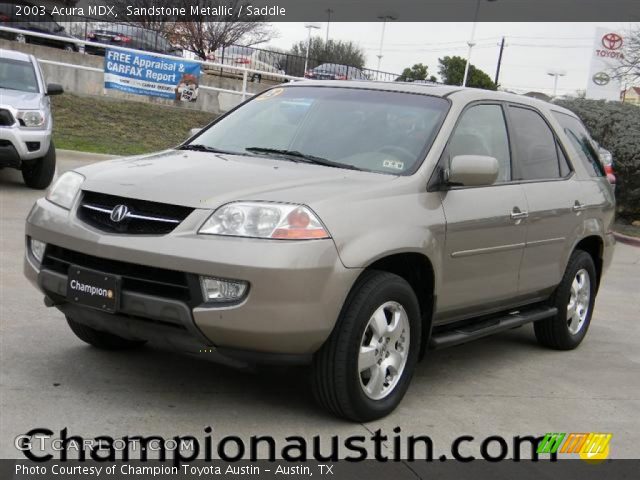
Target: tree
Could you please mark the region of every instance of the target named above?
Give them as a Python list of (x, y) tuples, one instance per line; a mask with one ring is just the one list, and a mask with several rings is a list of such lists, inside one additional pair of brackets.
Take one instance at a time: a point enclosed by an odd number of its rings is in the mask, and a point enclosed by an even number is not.
[(619, 62), (619, 66), (614, 71), (614, 77), (620, 80), (633, 82), (634, 81), (640, 79), (640, 27), (636, 27), (636, 29), (628, 33), (625, 38), (625, 42), (623, 46), (623, 57)]
[(170, 35), (174, 42), (185, 49), (193, 52), (202, 59), (206, 59), (209, 52), (214, 52), (220, 48), (239, 43), (245, 46), (251, 46), (266, 42), (273, 38), (273, 32), (268, 24), (263, 22), (238, 22), (222, 21), (214, 22), (195, 20), (194, 21), (182, 22), (177, 23), (174, 30)]
[[(451, 85), (461, 85), (463, 81), (466, 64), (466, 60), (458, 56), (439, 58), (439, 74), (444, 84)], [(471, 64), (469, 70), (467, 86), (477, 88), (492, 90), (497, 90), (497, 86), (486, 73)]]
[[(330, 40), (326, 42), (320, 37), (312, 37), (310, 41), (309, 56), (309, 69), (324, 63), (334, 63), (356, 67), (360, 69), (364, 68), (365, 62), (365, 54), (363, 49), (353, 42), (339, 41)], [(291, 47), (290, 54), (305, 58), (307, 49), (307, 40), (303, 40), (298, 42)]]
[[(119, 18), (123, 18), (126, 23), (135, 25), (163, 33), (174, 44), (192, 52), (202, 59), (206, 59), (208, 53), (213, 52), (222, 47), (237, 43), (249, 46), (267, 42), (274, 36), (274, 32), (266, 21), (266, 17), (252, 16), (247, 15), (248, 0), (114, 0), (115, 8)], [(189, 13), (188, 20), (176, 18), (170, 15), (138, 16), (126, 15), (127, 7), (139, 8), (160, 7), (183, 7)], [(217, 8), (220, 12), (225, 6), (227, 11), (234, 12), (232, 16), (220, 15), (190, 15), (192, 6), (208, 7), (213, 10)]]
[[(418, 80), (427, 80), (428, 72), (428, 67), (422, 63), (418, 63), (409, 68), (410, 67), (405, 68), (400, 76), (395, 81), (401, 81), (410, 82)], [(429, 77), (429, 81), (436, 82), (437, 78), (433, 75)]]

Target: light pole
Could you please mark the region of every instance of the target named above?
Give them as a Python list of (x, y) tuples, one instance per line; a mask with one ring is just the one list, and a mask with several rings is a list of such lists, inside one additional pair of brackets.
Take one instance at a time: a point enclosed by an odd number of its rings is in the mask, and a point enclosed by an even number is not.
[(557, 94), (558, 81), (559, 77), (562, 77), (566, 75), (566, 71), (562, 70), (551, 70), (547, 72), (548, 75), (554, 77), (554, 81), (553, 96), (555, 98)]
[(383, 21), (380, 41), (379, 52), (377, 56), (378, 59), (377, 68), (378, 73), (376, 74), (379, 76), (381, 65), (381, 61), (383, 57), (383, 47), (385, 31), (387, 21), (393, 21), (397, 19), (397, 17), (390, 15), (382, 15), (377, 18)]
[(335, 11), (330, 8), (329, 7), (326, 11), (328, 16), (327, 22), (326, 35), (325, 42), (325, 46), (328, 44), (329, 38), (330, 23), (331, 19), (331, 14)]
[[(475, 9), (474, 18), (470, 40), (467, 42), (468, 46), (468, 51), (463, 80), (462, 86), (466, 88), (470, 68), (470, 64), (471, 60), (472, 50), (475, 45), (475, 36), (480, 7), (481, 1), (483, 0), (477, 0)], [(498, 0), (485, 0), (489, 2), (494, 2)]]
[(314, 29), (320, 29), (320, 26), (316, 23), (307, 23), (303, 26), (308, 29), (308, 33), (307, 44), (305, 60), (304, 70), (304, 74), (306, 74), (308, 67), (308, 63), (310, 47), (311, 37), (311, 30)]

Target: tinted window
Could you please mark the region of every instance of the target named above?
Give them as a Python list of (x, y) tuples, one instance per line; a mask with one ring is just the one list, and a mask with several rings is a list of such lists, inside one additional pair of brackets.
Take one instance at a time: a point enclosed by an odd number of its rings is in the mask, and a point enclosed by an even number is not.
[(38, 92), (38, 85), (35, 70), (30, 62), (14, 60), (4, 58), (0, 58), (0, 88), (4, 88), (9, 89), (30, 92)]
[[(257, 148), (296, 151), (367, 170), (395, 174), (410, 172), (423, 159), (443, 120), (449, 105), (445, 99), (421, 95), (350, 88), (286, 87), (267, 91), (225, 117), (201, 134), (194, 142), (219, 149), (246, 154)], [(264, 156), (285, 159), (280, 155), (263, 152)]]
[(514, 132), (514, 149), (517, 154), (516, 158), (518, 167), (518, 179), (526, 180), (562, 178), (559, 161), (557, 143), (553, 132), (540, 114), (530, 109), (517, 107), (510, 107), (510, 117)]
[(502, 107), (498, 105), (478, 105), (470, 108), (464, 112), (449, 143), (448, 151), (451, 158), (460, 155), (475, 155), (490, 156), (496, 158), (499, 164), (499, 173), (497, 182), (509, 181), (511, 177), (511, 166), (508, 136)]
[(604, 168), (601, 163), (593, 141), (583, 124), (576, 118), (572, 116), (558, 112), (554, 112), (554, 115), (561, 125), (573, 145), (585, 167), (591, 176), (605, 176)]
[(560, 162), (560, 173), (561, 177), (565, 177), (569, 175), (572, 171), (566, 156), (563, 151), (559, 144), (557, 144), (557, 148)]

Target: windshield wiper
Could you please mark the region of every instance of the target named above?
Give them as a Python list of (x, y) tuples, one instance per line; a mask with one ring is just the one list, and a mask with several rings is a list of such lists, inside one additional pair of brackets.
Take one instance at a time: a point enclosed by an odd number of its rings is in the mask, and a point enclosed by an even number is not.
[(247, 155), (247, 153), (224, 150), (213, 147), (211, 147), (201, 144), (188, 144), (177, 147), (178, 150), (186, 150), (207, 152), (220, 154), (243, 155)]
[(265, 154), (272, 154), (286, 157), (295, 162), (302, 162), (338, 168), (357, 170), (361, 170), (361, 169), (353, 165), (337, 162), (324, 158), (312, 155), (306, 154), (296, 150), (279, 149), (258, 147), (249, 147), (244, 149), (252, 153)]

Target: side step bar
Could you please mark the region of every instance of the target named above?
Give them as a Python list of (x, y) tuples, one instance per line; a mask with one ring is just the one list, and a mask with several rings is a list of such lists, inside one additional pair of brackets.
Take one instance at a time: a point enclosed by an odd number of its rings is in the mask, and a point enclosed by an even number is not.
[(481, 338), (490, 335), (554, 316), (558, 313), (557, 308), (544, 306), (516, 312), (474, 323), (469, 324), (451, 329), (433, 333), (429, 344), (431, 349), (439, 349), (457, 345)]

